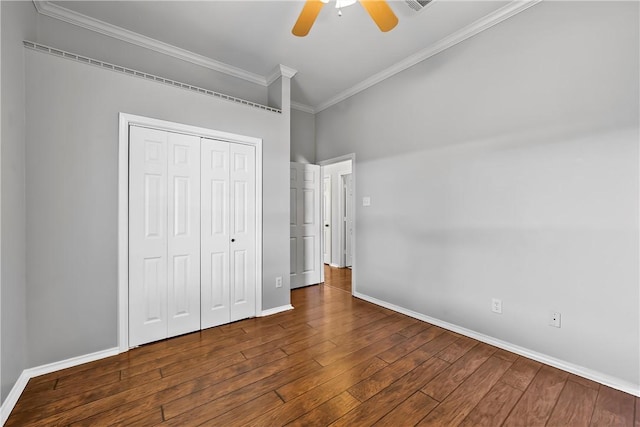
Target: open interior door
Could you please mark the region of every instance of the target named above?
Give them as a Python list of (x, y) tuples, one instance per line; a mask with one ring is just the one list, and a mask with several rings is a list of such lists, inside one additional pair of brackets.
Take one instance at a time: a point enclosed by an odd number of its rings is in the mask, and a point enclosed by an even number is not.
[(290, 174), (290, 283), (291, 289), (321, 283), (321, 269), (322, 265), (320, 253), (321, 241), (320, 188), (320, 166), (311, 164), (291, 163)]

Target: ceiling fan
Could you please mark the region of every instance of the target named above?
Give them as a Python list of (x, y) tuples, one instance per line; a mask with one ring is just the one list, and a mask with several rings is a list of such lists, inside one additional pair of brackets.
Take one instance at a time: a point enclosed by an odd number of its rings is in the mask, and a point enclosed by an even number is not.
[[(386, 32), (394, 28), (398, 24), (398, 19), (385, 0), (358, 0), (365, 9), (381, 31)], [(329, 0), (307, 0), (291, 32), (296, 36), (303, 37), (308, 34), (320, 11)], [(357, 0), (336, 0), (336, 6), (339, 10), (339, 15), (341, 15), (340, 8), (353, 4)]]

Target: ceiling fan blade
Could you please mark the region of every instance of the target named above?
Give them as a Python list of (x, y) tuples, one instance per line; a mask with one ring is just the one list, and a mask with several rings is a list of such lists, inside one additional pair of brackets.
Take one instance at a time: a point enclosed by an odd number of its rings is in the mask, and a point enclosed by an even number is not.
[(295, 36), (302, 37), (306, 36), (309, 32), (319, 13), (325, 3), (319, 0), (307, 0), (292, 30), (292, 32)]
[(389, 31), (395, 27), (398, 23), (398, 19), (385, 0), (360, 0), (360, 2), (383, 33)]

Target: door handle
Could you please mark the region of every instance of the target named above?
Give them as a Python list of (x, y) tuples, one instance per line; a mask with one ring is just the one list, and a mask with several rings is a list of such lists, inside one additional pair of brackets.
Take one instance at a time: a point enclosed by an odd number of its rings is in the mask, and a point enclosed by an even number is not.
[(329, 224), (325, 224), (325, 227), (329, 227)]
[(232, 237), (231, 242), (235, 242), (235, 239), (233, 238)]

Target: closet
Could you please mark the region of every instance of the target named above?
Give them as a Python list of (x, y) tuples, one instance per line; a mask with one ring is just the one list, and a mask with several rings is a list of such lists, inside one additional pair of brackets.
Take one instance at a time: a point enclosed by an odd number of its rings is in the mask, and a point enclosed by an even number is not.
[(256, 252), (256, 183), (255, 146), (247, 145), (131, 125), (129, 131), (129, 345), (134, 346), (250, 317), (255, 316)]

